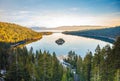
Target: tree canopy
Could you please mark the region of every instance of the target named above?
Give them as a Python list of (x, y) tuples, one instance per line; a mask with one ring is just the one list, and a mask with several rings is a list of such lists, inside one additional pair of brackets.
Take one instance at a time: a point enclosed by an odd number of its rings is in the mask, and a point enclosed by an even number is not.
[(15, 24), (3, 22), (0, 22), (0, 42), (5, 42), (12, 43), (25, 40), (37, 39), (42, 37), (42, 34), (34, 31), (28, 28)]

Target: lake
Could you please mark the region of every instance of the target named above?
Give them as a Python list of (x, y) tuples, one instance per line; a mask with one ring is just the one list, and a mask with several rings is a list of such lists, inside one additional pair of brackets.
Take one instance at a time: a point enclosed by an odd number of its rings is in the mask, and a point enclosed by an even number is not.
[[(36, 52), (36, 50), (40, 50), (41, 49), (42, 51), (46, 50), (50, 52), (51, 53), (55, 52), (57, 56), (65, 55), (69, 54), (67, 53), (72, 50), (73, 51), (75, 51), (75, 53), (81, 55), (81, 57), (84, 57), (88, 51), (90, 51), (94, 53), (94, 51), (98, 44), (99, 44), (101, 48), (108, 44), (110, 44), (112, 47), (112, 43), (111, 45), (110, 43), (99, 40), (88, 38), (77, 36), (63, 34), (60, 32), (58, 33), (54, 33), (51, 35), (47, 35), (43, 36), (43, 38), (35, 42), (33, 42), (29, 44), (26, 45), (26, 46), (29, 51), (32, 46), (33, 48), (33, 52)], [(61, 38), (66, 42), (61, 45), (58, 45), (55, 41), (59, 39), (60, 38)]]

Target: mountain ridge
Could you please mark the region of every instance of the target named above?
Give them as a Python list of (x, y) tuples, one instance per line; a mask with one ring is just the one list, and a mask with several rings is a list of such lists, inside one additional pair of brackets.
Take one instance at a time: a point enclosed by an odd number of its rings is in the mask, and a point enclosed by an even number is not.
[(110, 28), (107, 26), (96, 26), (92, 25), (94, 26), (89, 25), (86, 25), (82, 26), (61, 26), (53, 28), (41, 27), (37, 26), (39, 27), (31, 27), (31, 29), (36, 30), (57, 30), (68, 31), (72, 31), (85, 30), (97, 29)]

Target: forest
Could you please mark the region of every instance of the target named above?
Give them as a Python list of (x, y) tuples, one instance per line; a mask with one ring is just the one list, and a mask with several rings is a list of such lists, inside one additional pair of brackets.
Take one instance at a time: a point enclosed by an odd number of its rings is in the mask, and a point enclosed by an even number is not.
[(64, 59), (65, 62), (70, 64), (72, 66), (71, 68), (67, 67), (63, 67), (65, 66), (58, 60), (56, 55), (55, 53), (51, 54), (49, 52), (45, 51), (43, 52), (40, 50), (35, 53), (33, 53), (33, 48), (32, 48), (28, 51), (26, 47), (20, 48), (11, 48), (7, 47), (7, 44), (3, 47), (0, 48), (0, 70), (4, 70), (7, 71), (3, 74), (0, 74), (0, 78), (4, 78), (5, 81), (74, 81), (74, 73), (70, 71), (72, 70), (70, 69), (76, 69), (76, 74), (78, 74), (79, 80), (80, 81), (120, 81), (120, 40), (120, 36), (111, 48), (109, 45), (107, 45), (102, 48), (100, 48), (99, 44), (95, 50), (95, 53), (93, 54), (89, 51), (84, 58), (82, 58), (74, 52), (72, 51), (68, 52), (68, 58)]
[[(24, 47), (11, 47), (11, 43), (24, 43), (24, 40), (27, 41), (35, 39), (39, 39), (42, 38), (42, 35), (47, 35), (51, 34), (51, 32), (47, 32), (39, 33), (32, 30), (15, 24), (0, 22), (0, 80), (5, 81), (120, 81), (120, 37), (118, 37), (113, 46), (106, 45), (106, 46), (102, 48), (98, 45), (95, 50), (95, 53), (88, 51), (85, 57), (83, 58), (81, 58), (81, 56), (77, 54), (73, 51), (69, 51), (66, 59), (63, 59), (64, 62), (70, 65), (66, 67), (57, 57), (55, 52), (52, 53), (52, 54), (47, 51), (43, 51), (39, 50), (35, 52), (34, 54), (32, 46), (30, 50), (27, 50), (27, 48), (23, 46)], [(119, 27), (116, 27), (117, 30), (119, 30)], [(119, 34), (119, 32), (115, 32), (117, 33), (118, 36)], [(116, 35), (113, 36), (117, 37)], [(77, 80), (74, 79), (78, 78), (77, 79)], [(76, 76), (77, 74), (77, 78)]]
[(6, 73), (4, 74), (0, 74), (0, 78), (4, 78), (5, 81), (73, 81), (73, 77), (72, 73), (71, 73), (69, 68), (64, 68), (62, 64), (61, 64), (57, 58), (55, 53), (51, 54), (48, 52), (47, 51), (41, 52), (41, 50), (37, 51), (36, 51), (35, 55), (33, 52), (33, 48), (29, 49), (31, 50), (29, 52), (26, 47), (24, 47), (22, 48), (11, 49), (7, 48), (9, 49), (5, 48), (7, 49), (0, 48), (0, 70), (6, 70)]
[(96, 48), (95, 51), (95, 52), (93, 55), (92, 52), (88, 51), (88, 52), (84, 58), (85, 59), (80, 58), (82, 57), (78, 55), (73, 51), (70, 51), (68, 55), (68, 58), (66, 59), (64, 59), (64, 61), (71, 64), (72, 66), (72, 68), (76, 69), (76, 73), (79, 75), (79, 79), (81, 79), (78, 81), (120, 81), (120, 37), (119, 37), (116, 42), (115, 42), (113, 47), (111, 47), (108, 45), (104, 46), (106, 47), (100, 48), (99, 44)]
[(31, 40), (40, 39), (42, 38), (42, 33), (39, 33), (32, 30), (28, 28), (15, 24), (4, 22), (0, 22), (0, 42), (15, 43), (16, 42), (23, 41), (27, 41)]
[(116, 39), (116, 38), (120, 36), (120, 26), (117, 26), (115, 27), (108, 28), (100, 29), (86, 30), (80, 31), (72, 31), (66, 32), (68, 31), (62, 33), (66, 34), (74, 35), (81, 36), (91, 38), (102, 40), (107, 42), (114, 43)]

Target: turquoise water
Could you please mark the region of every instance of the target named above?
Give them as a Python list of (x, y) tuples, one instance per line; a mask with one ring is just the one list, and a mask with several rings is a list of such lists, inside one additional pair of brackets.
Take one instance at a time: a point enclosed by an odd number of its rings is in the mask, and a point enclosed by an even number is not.
[[(90, 51), (94, 53), (94, 51), (98, 44), (99, 44), (101, 48), (108, 44), (110, 44), (112, 47), (112, 43), (111, 45), (110, 43), (99, 40), (87, 38), (78, 36), (68, 35), (63, 34), (59, 32), (60, 33), (54, 33), (51, 35), (45, 36), (44, 35), (42, 39), (35, 42), (33, 42), (29, 44), (26, 45), (26, 46), (28, 50), (32, 47), (33, 47), (33, 51), (36, 52), (36, 50), (37, 50), (41, 49), (42, 51), (46, 50), (50, 52), (51, 53), (55, 52), (57, 56), (65, 55), (69, 54), (67, 53), (72, 50), (73, 51), (75, 51), (75, 53), (81, 55), (83, 57), (85, 56), (88, 51)], [(54, 42), (58, 39), (61, 38), (65, 40), (65, 43), (61, 45), (59, 45), (56, 43)]]

